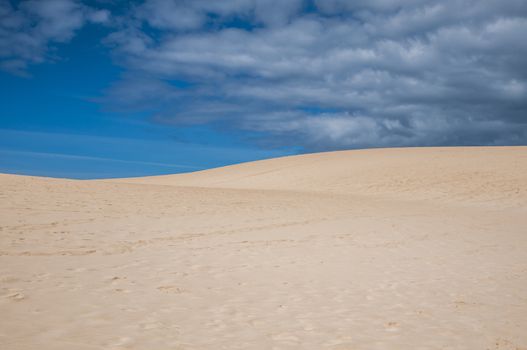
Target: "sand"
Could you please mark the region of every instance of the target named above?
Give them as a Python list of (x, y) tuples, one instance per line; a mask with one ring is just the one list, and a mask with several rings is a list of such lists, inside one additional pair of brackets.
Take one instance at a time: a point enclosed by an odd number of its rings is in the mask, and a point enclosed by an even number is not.
[(348, 151), (279, 158), (181, 175), (98, 181), (81, 181), (0, 174), (0, 349), (482, 349), (527, 349), (527, 147), (477, 147), (473, 148), (425, 148)]

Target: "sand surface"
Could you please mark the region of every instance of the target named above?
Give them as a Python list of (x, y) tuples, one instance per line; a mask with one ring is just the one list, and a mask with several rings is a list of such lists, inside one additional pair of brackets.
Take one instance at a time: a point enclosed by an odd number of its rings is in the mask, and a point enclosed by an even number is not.
[(527, 349), (527, 147), (498, 147), (494, 148), (443, 148), (387, 149), (325, 153), (261, 161), (190, 174), (105, 181), (77, 181), (0, 174), (0, 349), (399, 349)]

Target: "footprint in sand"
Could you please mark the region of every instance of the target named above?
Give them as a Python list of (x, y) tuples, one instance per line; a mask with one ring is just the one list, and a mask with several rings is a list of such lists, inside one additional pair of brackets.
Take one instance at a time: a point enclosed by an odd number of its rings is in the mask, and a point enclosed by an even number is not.
[(122, 281), (127, 279), (127, 277), (112, 276), (114, 277), (109, 277), (105, 278), (105, 281), (111, 283), (113, 285), (117, 284)]
[(400, 327), (399, 323), (395, 322), (392, 321), (385, 324), (385, 330), (391, 332), (395, 332), (399, 330), (400, 329), (399, 325)]
[(12, 276), (5, 276), (0, 278), (0, 283), (12, 283), (20, 281), (20, 279), (16, 277)]
[(163, 327), (163, 324), (159, 322), (153, 322), (149, 323), (145, 323), (141, 325), (141, 328), (144, 330), (151, 330), (161, 328)]
[(133, 338), (129, 337), (120, 337), (115, 343), (111, 344), (111, 348), (114, 349), (122, 349), (129, 348), (132, 344), (133, 346)]
[(5, 297), (7, 298), (16, 301), (21, 301), (27, 298), (25, 295), (19, 292), (15, 292), (15, 293), (10, 294)]
[(178, 294), (183, 293), (184, 290), (182, 288), (175, 286), (171, 285), (167, 285), (165, 286), (161, 286), (157, 287), (158, 290), (167, 293), (171, 293)]
[(272, 339), (275, 341), (291, 343), (295, 343), (299, 342), (300, 339), (294, 335), (285, 333), (280, 333), (282, 334), (276, 334), (272, 336)]
[(356, 347), (349, 343), (340, 343), (330, 347), (331, 350), (351, 350), (356, 349)]

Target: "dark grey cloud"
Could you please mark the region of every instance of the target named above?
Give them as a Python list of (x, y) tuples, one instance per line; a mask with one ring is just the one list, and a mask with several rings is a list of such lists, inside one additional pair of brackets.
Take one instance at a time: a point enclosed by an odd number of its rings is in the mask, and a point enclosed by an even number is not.
[(71, 40), (76, 31), (88, 22), (103, 23), (109, 20), (110, 13), (106, 10), (96, 10), (74, 0), (31, 0), (12, 2), (5, 0), (0, 0), (0, 69), (20, 75), (26, 75), (29, 64), (41, 63), (54, 57), (49, 52), (49, 46), (54, 43), (63, 43)]

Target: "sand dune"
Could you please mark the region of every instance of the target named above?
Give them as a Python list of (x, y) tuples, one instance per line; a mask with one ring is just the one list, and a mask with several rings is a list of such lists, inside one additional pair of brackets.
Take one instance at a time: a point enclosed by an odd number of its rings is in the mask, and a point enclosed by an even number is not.
[(351, 194), (399, 198), (457, 201), (491, 201), (494, 205), (497, 201), (524, 204), (525, 194), (518, 191), (524, 191), (527, 178), (527, 147), (478, 147), (456, 148), (441, 148), (378, 149), (322, 153), (287, 157), (242, 164), (187, 174), (148, 177), (116, 180), (122, 182), (200, 187), (304, 191), (343, 194)]
[(77, 181), (0, 174), (0, 313), (0, 349), (411, 349), (527, 349), (527, 147), (441, 148), (383, 149), (312, 154), (261, 161), (188, 174), (102, 181)]

